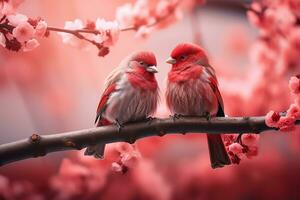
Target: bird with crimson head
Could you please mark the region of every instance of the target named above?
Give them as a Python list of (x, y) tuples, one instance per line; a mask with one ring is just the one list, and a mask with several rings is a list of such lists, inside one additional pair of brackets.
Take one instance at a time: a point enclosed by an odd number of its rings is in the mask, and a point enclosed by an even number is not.
[[(190, 43), (183, 43), (177, 45), (172, 51), (170, 57), (166, 62), (172, 65), (170, 72), (168, 74), (168, 81), (166, 95), (167, 106), (174, 115), (181, 116), (179, 115), (188, 116), (207, 116), (205, 117), (216, 116), (221, 117), (225, 116), (224, 111), (224, 107), (222, 98), (218, 88), (218, 82), (214, 70), (210, 65), (206, 53), (200, 46)], [(231, 164), (231, 162), (224, 146), (221, 135), (217, 134), (207, 134), (208, 145), (209, 149), (211, 164), (212, 168), (217, 168)]]

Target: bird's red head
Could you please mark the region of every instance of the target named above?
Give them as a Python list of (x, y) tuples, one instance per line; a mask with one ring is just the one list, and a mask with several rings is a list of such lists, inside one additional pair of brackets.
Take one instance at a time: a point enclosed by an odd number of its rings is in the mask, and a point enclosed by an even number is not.
[(143, 74), (144, 75), (150, 75), (158, 72), (156, 58), (154, 54), (152, 52), (148, 51), (139, 51), (141, 52), (137, 52), (131, 55), (129, 64), (131, 68), (134, 72)]
[(147, 90), (151, 90), (156, 91), (157, 87), (157, 83), (154, 74), (158, 72), (158, 70), (156, 66), (157, 64), (155, 56), (152, 52), (146, 51), (141, 51), (136, 53), (135, 53), (130, 56), (129, 65), (129, 69), (127, 70), (128, 74), (128, 78), (131, 83), (133, 86)]
[(189, 43), (180, 43), (182, 44), (178, 44), (172, 51), (170, 57), (167, 61), (167, 63), (172, 64), (175, 68), (183, 66), (185, 66), (185, 64), (196, 63), (202, 65), (208, 65), (208, 59), (204, 50), (199, 46), (195, 44)]

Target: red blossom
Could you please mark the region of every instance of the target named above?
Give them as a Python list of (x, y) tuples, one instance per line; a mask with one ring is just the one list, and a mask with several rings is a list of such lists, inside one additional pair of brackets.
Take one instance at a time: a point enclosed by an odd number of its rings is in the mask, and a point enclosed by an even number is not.
[(300, 106), (296, 104), (291, 104), (289, 109), (287, 111), (287, 116), (290, 117), (294, 117), (296, 119), (300, 119)]
[(270, 111), (271, 112), (267, 113), (265, 121), (267, 126), (272, 127), (278, 127), (278, 121), (279, 121), (281, 117), (279, 113), (278, 112)]
[(259, 135), (257, 134), (243, 134), (241, 138), (242, 139), (242, 143), (247, 146), (249, 147), (250, 146), (256, 146), (258, 145)]
[(102, 47), (99, 49), (98, 56), (103, 57), (107, 55), (108, 53), (109, 55), (109, 51), (110, 51), (108, 47)]
[(295, 126), (295, 121), (296, 121), (294, 117), (284, 116), (283, 118), (282, 116), (278, 122), (278, 126), (281, 131), (290, 131), (294, 130)]
[(234, 154), (238, 154), (242, 153), (243, 149), (242, 145), (241, 145), (238, 143), (234, 143), (230, 145), (229, 146), (229, 151), (230, 151)]
[(296, 94), (300, 93), (300, 79), (298, 77), (294, 76), (295, 77), (291, 77), (289, 83), (289, 87), (292, 93)]

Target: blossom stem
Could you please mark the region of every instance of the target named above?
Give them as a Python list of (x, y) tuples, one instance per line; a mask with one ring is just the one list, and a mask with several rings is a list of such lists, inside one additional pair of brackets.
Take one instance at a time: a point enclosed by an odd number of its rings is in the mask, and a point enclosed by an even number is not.
[[(107, 144), (117, 142), (126, 142), (133, 143), (138, 139), (153, 136), (163, 136), (167, 134), (186, 133), (206, 133), (210, 134), (231, 133), (254, 133), (258, 134), (268, 130), (276, 130), (276, 129), (269, 127), (265, 124), (265, 116), (261, 116), (259, 117), (218, 117), (207, 120), (206, 118), (196, 117), (181, 117), (174, 121), (172, 117), (163, 119), (153, 119), (151, 123), (145, 122), (141, 122), (131, 123), (124, 126), (119, 133), (118, 127), (113, 125), (62, 133), (49, 135), (42, 135), (34, 134), (27, 139), (0, 145), (0, 165), (35, 157), (44, 156), (48, 153), (69, 150), (78, 150), (97, 143)], [(300, 125), (300, 119), (295, 123)]]
[[(101, 34), (101, 32), (97, 30), (93, 29), (85, 29), (87, 28), (82, 29), (78, 29), (74, 30), (59, 28), (48, 26), (47, 30), (50, 31), (58, 32), (62, 32), (72, 34), (77, 37), (81, 39), (84, 39), (79, 37), (84, 37), (79, 33), (86, 33), (93, 34), (98, 35), (96, 34)], [(160, 18), (158, 18), (152, 23), (145, 26), (148, 28), (152, 27), (158, 24), (166, 19), (173, 14), (176, 9), (174, 8), (179, 5), (180, 1), (178, 1), (175, 7), (170, 10), (169, 14), (164, 16)], [(130, 31), (136, 31), (139, 27), (134, 26), (130, 26), (125, 28), (120, 29), (121, 32)]]

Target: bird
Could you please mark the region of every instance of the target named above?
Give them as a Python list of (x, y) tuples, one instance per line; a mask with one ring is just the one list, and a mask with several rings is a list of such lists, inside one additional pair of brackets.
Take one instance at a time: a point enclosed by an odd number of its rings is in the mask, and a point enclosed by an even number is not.
[[(167, 106), (173, 115), (173, 117), (188, 116), (196, 116), (207, 117), (208, 121), (212, 117), (216, 116), (219, 117), (224, 117), (224, 106), (221, 94), (218, 88), (218, 83), (214, 68), (209, 63), (205, 50), (198, 45), (191, 43), (179, 43), (172, 51), (170, 56), (166, 62), (172, 65), (171, 69), (168, 74), (168, 77), (166, 93), (166, 100)], [(207, 138), (211, 164), (211, 168), (220, 168), (232, 164), (226, 150), (220, 134), (207, 134)]]
[[(155, 76), (158, 71), (156, 58), (153, 52), (149, 51), (139, 51), (131, 54), (121, 61), (118, 67), (113, 70), (106, 80), (105, 84), (105, 88), (100, 99), (97, 109), (95, 123), (97, 127), (114, 124), (121, 128), (126, 123), (146, 120), (151, 118), (151, 116), (156, 110), (159, 99), (159, 88)], [(104, 158), (105, 144), (98, 143), (87, 147), (84, 154), (88, 156), (93, 156), (96, 158)]]

